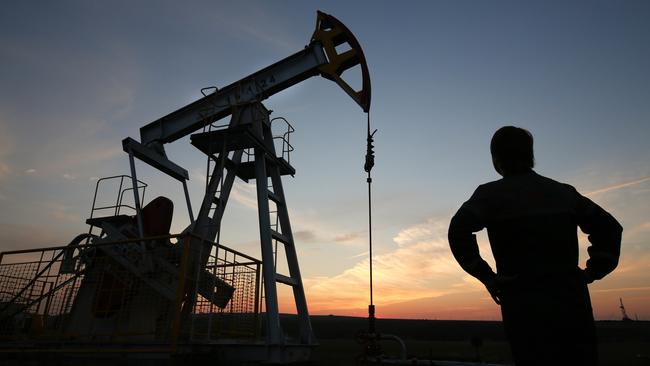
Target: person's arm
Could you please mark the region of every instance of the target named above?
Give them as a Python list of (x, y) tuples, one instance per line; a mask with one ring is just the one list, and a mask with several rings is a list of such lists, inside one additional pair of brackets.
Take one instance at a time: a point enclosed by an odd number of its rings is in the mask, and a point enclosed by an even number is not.
[(478, 244), (474, 233), (479, 231), (485, 228), (485, 221), (484, 217), (488, 209), (480, 187), (479, 187), (468, 201), (464, 203), (451, 220), (448, 232), (448, 239), (452, 253), (459, 264), (467, 273), (475, 277), (485, 285), (496, 303), (500, 303), (497, 277), (492, 269), (484, 259), (480, 256)]
[(480, 255), (477, 241), (474, 233), (483, 229), (484, 227), (477, 215), (463, 205), (454, 216), (451, 220), (448, 233), (448, 238), (451, 250), (455, 258), (460, 265), (466, 272), (475, 277), (484, 284), (488, 283), (494, 278), (495, 274), (490, 266)]
[(578, 225), (585, 234), (588, 234), (588, 239), (591, 245), (587, 250), (589, 257), (586, 262), (585, 275), (589, 283), (601, 279), (615, 269), (618, 263), (620, 252), (622, 233), (623, 228), (614, 217), (599, 206), (587, 198), (578, 194), (577, 215), (578, 221)]

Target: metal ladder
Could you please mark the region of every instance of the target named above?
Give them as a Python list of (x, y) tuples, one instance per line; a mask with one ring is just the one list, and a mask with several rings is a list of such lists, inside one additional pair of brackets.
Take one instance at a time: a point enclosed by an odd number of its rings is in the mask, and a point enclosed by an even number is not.
[[(281, 179), (281, 175), (292, 174), (296, 172), (283, 157), (286, 148), (283, 143), (281, 155), (277, 156), (269, 116), (270, 112), (260, 103), (256, 102), (235, 109), (230, 125), (225, 129), (199, 134), (192, 136), (192, 144), (208, 155), (214, 162), (214, 168), (210, 177), (203, 203), (191, 232), (198, 237), (212, 240), (219, 234), (221, 221), (229, 195), (236, 176), (247, 182), (251, 179), (255, 179), (257, 192), (258, 212), (263, 269), (264, 304), (266, 309), (267, 344), (281, 345), (286, 343), (285, 335), (280, 324), (277, 283), (285, 284), (292, 288), (299, 322), (299, 344), (311, 345), (315, 342), (308, 313), (306, 300)], [(201, 241), (197, 239), (193, 246), (196, 260), (192, 270), (197, 271), (205, 262), (210, 253), (202, 249)], [(284, 245), (289, 276), (277, 272), (277, 251), (273, 245)], [(244, 150), (251, 148), (254, 152), (254, 161), (242, 161)], [(278, 224), (271, 226), (270, 200), (276, 206), (275, 215)], [(191, 290), (186, 304), (191, 306), (197, 290)], [(212, 145), (220, 147), (218, 155), (214, 155)]]
[[(299, 268), (297, 255), (278, 165), (272, 160), (267, 158), (267, 153), (261, 149), (255, 149), (255, 165), (259, 220), (260, 224), (260, 237), (262, 252), (264, 286), (265, 292), (265, 303), (267, 315), (267, 329), (270, 343), (274, 344), (283, 343), (284, 337), (279, 319), (278, 297), (276, 284), (280, 283), (292, 287), (299, 323), (299, 337), (300, 343), (311, 344), (314, 339), (308, 312), (306, 299)], [(289, 276), (277, 272), (277, 245), (284, 245), (284, 250), (289, 271)], [(277, 208), (276, 213), (279, 225), (271, 224), (271, 213), (269, 201), (274, 202)], [(271, 187), (267, 186), (268, 178), (265, 172), (269, 172), (271, 180)]]
[[(209, 149), (205, 152), (208, 157), (208, 178), (204, 198), (195, 222), (185, 229), (194, 235), (190, 242), (190, 250), (192, 258), (188, 263), (187, 278), (189, 285), (186, 291), (186, 298), (181, 312), (186, 324), (191, 314), (201, 287), (200, 280), (204, 268), (209, 259), (213, 247), (210, 242), (217, 238), (217, 245), (219, 240), (221, 224), (226, 205), (236, 177), (237, 166), (241, 163), (243, 150), (235, 150), (232, 157), (228, 158), (229, 152), (225, 144), (222, 150), (216, 152)], [(240, 124), (241, 114), (234, 110), (229, 128)], [(228, 159), (231, 164), (230, 169), (225, 165)], [(207, 132), (209, 134), (214, 126), (210, 125)], [(209, 166), (214, 165), (211, 172)]]

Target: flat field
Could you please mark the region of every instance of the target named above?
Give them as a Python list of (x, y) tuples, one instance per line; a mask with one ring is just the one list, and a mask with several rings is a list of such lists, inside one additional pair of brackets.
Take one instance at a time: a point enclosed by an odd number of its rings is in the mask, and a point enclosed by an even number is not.
[[(393, 319), (377, 319), (377, 330), (381, 333), (397, 335), (404, 340), (407, 348), (408, 356), (423, 359), (454, 361), (481, 361), (490, 363), (511, 364), (512, 360), (501, 322), (488, 321), (405, 320)], [(599, 342), (600, 366), (650, 366), (650, 322), (644, 321), (631, 322), (599, 321), (597, 327)], [(356, 360), (362, 352), (362, 345), (355, 340), (357, 332), (367, 328), (367, 320), (363, 318), (332, 316), (312, 316), (312, 325), (319, 343), (313, 354), (313, 360), (315, 365), (356, 365)], [(396, 342), (384, 341), (381, 346), (387, 354), (396, 357), (399, 353), (399, 347)], [(295, 318), (286, 315), (282, 320), (285, 329), (296, 329)], [(482, 346), (477, 349), (471, 343), (472, 338), (481, 338)]]

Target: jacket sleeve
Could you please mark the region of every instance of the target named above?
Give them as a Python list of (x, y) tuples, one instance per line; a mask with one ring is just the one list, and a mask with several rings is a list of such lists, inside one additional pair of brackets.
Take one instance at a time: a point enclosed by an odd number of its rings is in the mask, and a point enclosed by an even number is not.
[(618, 263), (620, 252), (622, 233), (623, 228), (614, 217), (589, 199), (575, 192), (578, 196), (577, 213), (578, 225), (585, 234), (588, 234), (588, 239), (591, 244), (588, 248), (588, 257), (585, 271), (587, 275), (593, 279), (597, 280), (601, 279), (615, 269)]
[(451, 220), (448, 232), (448, 238), (451, 250), (456, 260), (465, 271), (486, 285), (496, 275), (490, 266), (480, 255), (477, 241), (474, 232), (482, 230), (485, 226), (481, 217), (480, 201), (478, 198), (477, 190), (469, 201), (465, 202)]

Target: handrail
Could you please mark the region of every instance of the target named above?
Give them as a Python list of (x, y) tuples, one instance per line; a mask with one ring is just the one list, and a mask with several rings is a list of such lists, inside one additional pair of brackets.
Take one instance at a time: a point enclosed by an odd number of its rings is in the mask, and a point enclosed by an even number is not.
[[(175, 239), (189, 237), (221, 247), (226, 247), (223, 245), (203, 238), (195, 234), (187, 232), (189, 233), (170, 234), (146, 237), (142, 238), (132, 238), (92, 244), (93, 247), (107, 246), (119, 244), (138, 242), (155, 241), (167, 239)], [(52, 251), (52, 250), (75, 249), (88, 246), (85, 244), (80, 244), (76, 245), (69, 245), (61, 246), (26, 249), (0, 252), (0, 256), (16, 254), (24, 254), (33, 252), (37, 252), (45, 250)], [(261, 263), (261, 261), (255, 258), (228, 247), (227, 246), (228, 251), (256, 263)]]
[[(158, 327), (147, 329), (138, 334), (155, 337), (155, 341), (170, 342), (171, 352), (175, 352), (178, 340), (186, 326), (178, 322), (183, 319), (185, 296), (196, 296), (195, 306), (189, 310), (190, 321), (189, 336), (216, 340), (224, 334), (246, 334), (256, 340), (259, 334), (259, 312), (261, 261), (237, 251), (190, 233), (180, 233), (102, 242), (92, 241), (88, 246), (76, 239), (70, 245), (64, 246), (9, 251), (0, 253), (0, 272), (13, 276), (30, 268), (27, 278), (17, 281), (8, 279), (0, 275), (0, 297), (0, 331), (10, 331), (9, 340), (40, 340), (43, 335), (52, 340), (61, 341), (64, 346), (69, 346), (68, 340), (89, 335), (100, 335), (93, 329), (77, 329), (73, 331), (64, 324), (67, 319), (75, 319), (74, 297), (89, 295), (79, 292), (89, 278), (91, 290), (97, 275), (107, 272), (121, 277), (124, 270), (127, 277), (140, 278), (169, 301), (174, 310), (167, 315), (168, 322), (161, 334)], [(133, 262), (128, 260), (130, 249), (143, 241), (154, 241), (162, 239), (174, 239), (164, 245), (170, 250), (156, 251), (152, 248), (155, 262), (159, 271), (146, 273)], [(196, 243), (202, 251), (208, 250), (209, 260), (206, 266), (195, 271), (189, 265), (189, 252), (194, 248)], [(39, 319), (46, 333), (35, 333), (22, 328), (20, 314)], [(74, 252), (82, 262), (73, 267), (63, 262)], [(111, 313), (128, 314), (132, 309), (123, 303), (119, 309), (110, 309)], [(40, 254), (37, 266), (27, 265), (23, 260)], [(212, 325), (218, 323), (222, 316), (228, 319), (223, 328), (210, 330)], [(170, 275), (177, 279), (176, 283), (160, 283), (160, 279)], [(194, 330), (194, 321), (208, 324), (208, 332), (204, 334), (200, 325)], [(134, 333), (109, 332), (105, 335), (120, 337)], [(120, 265), (117, 274), (110, 272), (116, 269), (110, 263), (129, 264), (124, 267)], [(231, 324), (230, 319), (237, 319), (236, 323)], [(163, 271), (162, 277), (155, 275)], [(90, 234), (80, 234), (79, 238)]]
[(288, 129), (280, 136), (274, 136), (273, 139), (278, 139), (282, 141), (282, 149), (281, 156), (283, 159), (286, 153), (286, 159), (289, 164), (290, 162), (290, 152), (294, 151), (294, 147), (290, 143), (290, 137), (291, 133), (295, 132), (295, 128), (291, 125), (287, 119), (283, 117), (276, 117), (270, 120), (271, 128), (272, 132), (272, 126), (274, 121), (279, 120), (285, 123)]
[[(114, 215), (118, 215), (121, 207), (126, 207), (131, 209), (135, 209), (131, 206), (122, 204), (123, 200), (124, 193), (129, 190), (133, 190), (133, 187), (124, 188), (124, 179), (131, 179), (131, 176), (125, 175), (113, 175), (115, 176), (102, 177), (97, 180), (90, 214), (90, 218), (93, 218), (95, 211), (111, 209), (115, 209)], [(120, 185), (119, 183), (118, 193), (115, 205), (110, 205), (106, 206), (96, 207), (98, 193), (100, 184), (105, 181), (116, 179), (120, 178)], [(144, 202), (144, 196), (146, 189), (148, 186), (145, 182), (138, 180), (138, 189), (142, 188), (143, 190), (141, 201)]]

